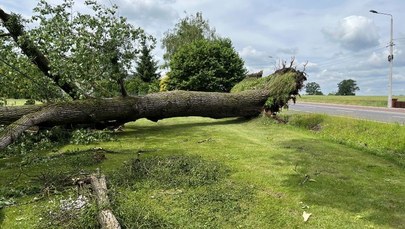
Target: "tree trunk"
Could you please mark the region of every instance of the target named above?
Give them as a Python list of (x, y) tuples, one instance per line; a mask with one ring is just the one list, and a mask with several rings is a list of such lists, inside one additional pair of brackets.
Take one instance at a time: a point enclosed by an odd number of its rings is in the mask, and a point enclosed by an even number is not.
[(141, 97), (124, 97), (108, 99), (94, 99), (74, 101), (54, 104), (16, 108), (2, 108), (0, 111), (6, 111), (0, 114), (0, 123), (4, 123), (14, 121), (0, 135), (0, 149), (3, 149), (14, 141), (26, 130), (32, 126), (42, 125), (49, 126), (68, 124), (80, 124), (99, 123), (117, 121), (124, 123), (130, 121), (134, 121), (141, 118), (147, 118), (153, 121), (165, 118), (187, 116), (198, 116), (215, 118), (236, 117), (248, 117), (257, 116), (261, 111), (269, 95), (269, 91), (265, 90), (253, 90), (233, 94), (229, 93), (178, 91), (151, 94)]
[(26, 105), (24, 106), (4, 106), (0, 107), (0, 125), (8, 125), (19, 119), (24, 115), (35, 112), (39, 110), (44, 106), (40, 105)]

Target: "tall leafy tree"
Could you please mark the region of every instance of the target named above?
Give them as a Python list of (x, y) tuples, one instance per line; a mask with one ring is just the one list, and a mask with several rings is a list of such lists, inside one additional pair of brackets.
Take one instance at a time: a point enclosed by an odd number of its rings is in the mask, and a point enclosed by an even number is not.
[(322, 92), (319, 84), (315, 82), (308, 82), (310, 83), (306, 84), (305, 89), (307, 94), (310, 95), (323, 95), (323, 93)]
[[(45, 82), (50, 82), (48, 87), (59, 87), (71, 97), (76, 98), (83, 96), (93, 96), (110, 97), (120, 93), (124, 95), (123, 82), (133, 68), (134, 60), (140, 51), (140, 41), (144, 39), (154, 41), (152, 37), (146, 35), (142, 28), (137, 28), (128, 23), (126, 18), (118, 16), (116, 5), (108, 8), (98, 4), (96, 0), (87, 0), (83, 3), (90, 9), (90, 13), (81, 13), (74, 10), (74, 0), (64, 0), (58, 5), (51, 5), (44, 0), (40, 0), (34, 11), (35, 15), (27, 21), (39, 26), (25, 32), (22, 26), (10, 26), (10, 23), (20, 21), (18, 16), (11, 14), (13, 20), (3, 21), (11, 17), (2, 17), (3, 25), (10, 32), (21, 32), (14, 41), (9, 37), (1, 37), (0, 39), (7, 39), (0, 43), (1, 47), (13, 45), (12, 51), (3, 57), (14, 66), (31, 66), (30, 61), (36, 64), (42, 73), (29, 75), (30, 81)], [(34, 58), (39, 56), (42, 58), (42, 63), (45, 68), (41, 68)], [(25, 55), (20, 52), (21, 44), (28, 44), (23, 51)], [(36, 97), (44, 98), (41, 94), (37, 92)], [(36, 51), (33, 55), (29, 55), (32, 50)], [(29, 68), (25, 68), (26, 72), (30, 72)], [(9, 74), (8, 78), (15, 78)], [(34, 85), (32, 90), (36, 92)], [(12, 86), (17, 87), (14, 83)]]
[(357, 85), (355, 80), (349, 79), (345, 80), (344, 80), (339, 83), (338, 84), (338, 93), (337, 91), (336, 95), (355, 95), (355, 92), (360, 89)]
[(204, 40), (198, 40), (182, 47), (174, 54), (170, 62), (170, 68), (171, 70), (168, 75), (168, 90), (177, 89), (199, 91), (209, 91), (228, 92), (233, 86), (244, 78), (247, 71), (244, 67), (244, 62), (232, 46), (232, 42), (228, 39)]
[(198, 12), (194, 15), (188, 15), (184, 18), (180, 19), (173, 29), (167, 31), (164, 35), (162, 42), (162, 48), (165, 49), (165, 53), (163, 57), (165, 61), (164, 67), (168, 67), (170, 61), (172, 57), (182, 46), (187, 45), (195, 41), (203, 39), (212, 40), (216, 39), (215, 29), (210, 27), (209, 22), (204, 19), (201, 12)]

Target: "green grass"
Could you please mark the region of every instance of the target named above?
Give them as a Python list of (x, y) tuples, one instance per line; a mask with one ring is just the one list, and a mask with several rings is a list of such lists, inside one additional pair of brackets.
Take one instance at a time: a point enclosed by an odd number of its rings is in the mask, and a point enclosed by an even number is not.
[(405, 168), (405, 127), (398, 124), (391, 124), (375, 122), (332, 116), (317, 114), (295, 114), (290, 116), (286, 115), (284, 118), (288, 120), (290, 125), (313, 131), (313, 133), (323, 138), (340, 144), (344, 144), (385, 158)]
[[(338, 104), (357, 105), (366, 106), (383, 107), (387, 107), (387, 96), (336, 96), (330, 95), (326, 96), (314, 95), (303, 95), (300, 99), (300, 101), (307, 102), (327, 103)], [(401, 101), (405, 101), (405, 96), (393, 96), (393, 98), (398, 98), (400, 102)]]
[[(125, 131), (117, 134), (117, 141), (105, 142), (86, 146), (68, 145), (63, 147), (51, 157), (41, 154), (31, 163), (20, 166), (22, 157), (0, 158), (0, 194), (8, 200), (12, 197), (17, 205), (7, 206), (0, 210), (0, 228), (31, 228), (38, 223), (37, 216), (44, 216), (51, 204), (68, 195), (75, 196), (75, 188), (63, 186), (63, 179), (56, 179), (64, 174), (82, 170), (90, 172), (98, 167), (108, 175), (114, 212), (124, 227), (165, 228), (367, 228), (405, 228), (405, 176), (403, 164), (394, 160), (400, 151), (405, 152), (400, 140), (386, 142), (389, 137), (403, 137), (405, 127), (387, 124), (372, 124), (368, 129), (364, 129), (370, 124), (362, 121), (322, 116), (288, 116), (291, 125), (275, 124), (271, 119), (261, 118), (248, 121), (238, 119), (178, 118), (168, 119), (154, 123), (143, 119), (126, 125)], [(59, 181), (55, 186), (60, 193), (54, 193), (38, 201), (30, 201), (41, 195), (44, 184), (33, 179), (43, 173)], [(74, 153), (62, 153), (94, 148), (101, 147), (115, 152), (105, 152), (105, 160), (93, 160), (95, 154), (90, 150)], [(302, 216), (304, 211), (312, 213), (308, 222), (304, 222)], [(27, 186), (37, 187), (25, 191)], [(364, 136), (355, 143), (356, 137)], [(389, 148), (393, 151), (385, 155)], [(351, 129), (356, 130), (340, 134)], [(89, 221), (93, 219), (90, 212)]]
[[(20, 106), (24, 105), (27, 100), (28, 99), (7, 99), (6, 98), (7, 102), (6, 106)], [(41, 102), (37, 101), (36, 100), (36, 104), (41, 104)], [(4, 102), (2, 101), (0, 101), (0, 102)]]

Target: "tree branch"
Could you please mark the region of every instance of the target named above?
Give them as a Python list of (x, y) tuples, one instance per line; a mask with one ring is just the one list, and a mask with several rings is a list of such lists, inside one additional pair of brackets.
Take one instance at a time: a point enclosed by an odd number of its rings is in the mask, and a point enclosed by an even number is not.
[(0, 8), (0, 18), (4, 23), (5, 28), (9, 31), (10, 35), (26, 56), (28, 56), (31, 60), (42, 72), (46, 76), (52, 80), (65, 92), (72, 98), (78, 98), (78, 90), (76, 86), (62, 81), (61, 77), (50, 72), (51, 68), (50, 67), (49, 61), (41, 51), (28, 39), (19, 39), (25, 34), (23, 26), (16, 15), (12, 14), (8, 14)]

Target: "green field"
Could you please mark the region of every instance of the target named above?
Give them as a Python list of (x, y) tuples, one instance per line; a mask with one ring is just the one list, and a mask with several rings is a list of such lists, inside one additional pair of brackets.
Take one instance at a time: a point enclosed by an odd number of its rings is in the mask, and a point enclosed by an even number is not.
[[(327, 103), (340, 104), (355, 105), (366, 106), (383, 107), (387, 107), (387, 96), (338, 96), (330, 95), (326, 96), (314, 95), (303, 95), (302, 97), (297, 100), (299, 101), (308, 102)], [(398, 101), (405, 101), (405, 96), (393, 96), (393, 98), (396, 98), (400, 100)]]
[[(27, 100), (28, 99), (6, 99), (7, 101), (7, 103), (3, 105), (10, 106), (21, 106), (25, 104)], [(36, 100), (36, 104), (41, 104), (41, 102), (37, 101)], [(5, 101), (0, 101), (1, 102), (3, 103)]]
[[(68, 174), (93, 171), (98, 167), (108, 175), (110, 191), (114, 211), (124, 228), (405, 228), (405, 144), (401, 139), (405, 139), (405, 127), (401, 126), (317, 115), (291, 115), (282, 117), (289, 121), (290, 125), (278, 124), (267, 118), (259, 118), (251, 120), (231, 119), (216, 120), (196, 117), (168, 119), (154, 123), (143, 119), (127, 124), (124, 131), (116, 134), (116, 140), (89, 145), (66, 145), (53, 152), (44, 152), (0, 159), (0, 202), (4, 206), (0, 211), (0, 228), (74, 228), (79, 225), (84, 228), (94, 228), (95, 218), (95, 208), (92, 204), (79, 214), (60, 211), (60, 205), (64, 200), (77, 198), (77, 189), (64, 183), (62, 178)], [(94, 147), (108, 149), (103, 160), (96, 160)], [(302, 216), (304, 211), (312, 214), (306, 223)]]

